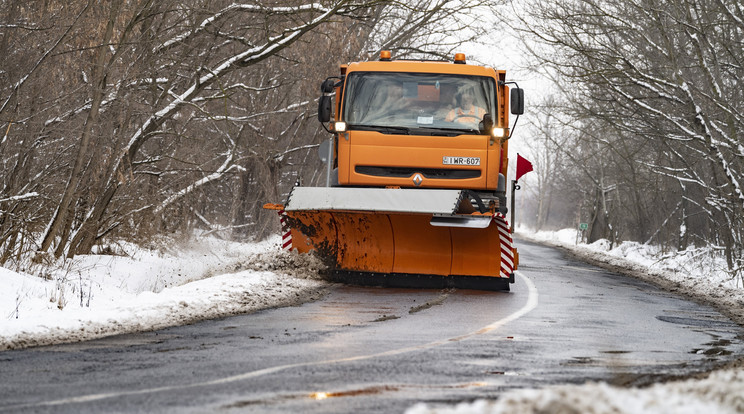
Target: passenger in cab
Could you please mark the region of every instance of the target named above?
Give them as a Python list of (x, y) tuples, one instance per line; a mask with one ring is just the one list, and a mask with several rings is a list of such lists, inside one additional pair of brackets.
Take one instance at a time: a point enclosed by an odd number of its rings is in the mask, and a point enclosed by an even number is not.
[(382, 85), (381, 87), (375, 90), (372, 100), (375, 102), (374, 109), (367, 113), (364, 117), (363, 122), (371, 124), (385, 124), (402, 120), (410, 117), (406, 110), (410, 100), (404, 96), (404, 85), (400, 82), (394, 81)]

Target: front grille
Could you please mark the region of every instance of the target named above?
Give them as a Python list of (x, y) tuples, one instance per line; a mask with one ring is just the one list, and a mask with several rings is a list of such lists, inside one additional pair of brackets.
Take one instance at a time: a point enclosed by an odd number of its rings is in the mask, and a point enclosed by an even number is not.
[(422, 174), (425, 178), (432, 179), (469, 179), (481, 177), (481, 170), (463, 169), (420, 168), (396, 167), (355, 166), (355, 172), (359, 174), (382, 177), (407, 178), (416, 173)]

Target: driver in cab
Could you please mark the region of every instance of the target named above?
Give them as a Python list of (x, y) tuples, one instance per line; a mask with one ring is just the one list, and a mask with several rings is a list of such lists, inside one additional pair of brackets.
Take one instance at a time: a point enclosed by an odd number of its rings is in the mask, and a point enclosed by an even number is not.
[(463, 92), (459, 98), (459, 106), (450, 111), (445, 118), (445, 121), (477, 126), (478, 124), (486, 113), (486, 110), (480, 107), (475, 106), (473, 96), (471, 92)]

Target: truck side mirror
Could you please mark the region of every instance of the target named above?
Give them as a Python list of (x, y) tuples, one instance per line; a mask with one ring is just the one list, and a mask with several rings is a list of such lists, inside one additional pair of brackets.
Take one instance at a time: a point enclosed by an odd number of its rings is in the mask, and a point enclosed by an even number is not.
[(321, 123), (325, 123), (330, 121), (330, 117), (332, 112), (332, 106), (331, 95), (334, 91), (335, 87), (335, 83), (333, 79), (329, 78), (324, 81), (321, 85), (321, 90), (322, 94), (319, 100), (318, 115), (318, 119)]
[(330, 119), (332, 108), (331, 96), (327, 95), (323, 95), (319, 98), (318, 113), (318, 119), (321, 123), (325, 123), (330, 121)]
[(329, 94), (333, 92), (335, 87), (335, 83), (332, 78), (331, 80), (330, 78), (324, 81), (321, 85), (321, 92), (324, 94)]
[(510, 104), (511, 109), (511, 113), (515, 115), (522, 115), (524, 112), (524, 90), (520, 88), (511, 89)]

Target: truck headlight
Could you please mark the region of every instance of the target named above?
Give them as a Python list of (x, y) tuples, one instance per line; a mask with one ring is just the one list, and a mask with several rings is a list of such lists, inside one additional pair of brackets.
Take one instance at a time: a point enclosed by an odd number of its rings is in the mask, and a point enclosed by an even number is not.
[(506, 129), (504, 128), (495, 127), (492, 131), (492, 135), (496, 138), (502, 138), (506, 136)]

